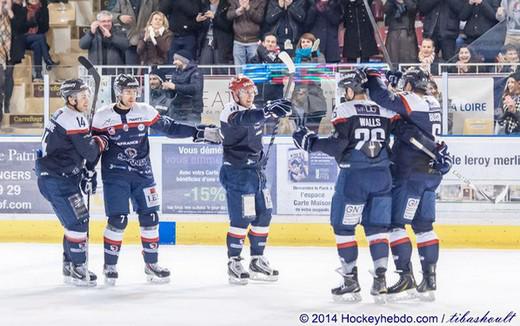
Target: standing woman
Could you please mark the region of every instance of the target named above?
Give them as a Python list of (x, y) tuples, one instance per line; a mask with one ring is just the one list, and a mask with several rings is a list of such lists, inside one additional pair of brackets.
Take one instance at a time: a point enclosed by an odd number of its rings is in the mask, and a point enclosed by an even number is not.
[(173, 38), (173, 34), (169, 29), (169, 24), (165, 15), (159, 11), (154, 11), (150, 17), (143, 31), (141, 31), (137, 47), (137, 52), (141, 64), (146, 65), (162, 65), (167, 63), (167, 56)]
[[(347, 62), (368, 62), (370, 57), (378, 53), (377, 45), (374, 36), (374, 32), (367, 12), (363, 0), (342, 0), (344, 25), (345, 29), (344, 39), (343, 56)], [(373, 0), (368, 0), (369, 7), (371, 5)]]

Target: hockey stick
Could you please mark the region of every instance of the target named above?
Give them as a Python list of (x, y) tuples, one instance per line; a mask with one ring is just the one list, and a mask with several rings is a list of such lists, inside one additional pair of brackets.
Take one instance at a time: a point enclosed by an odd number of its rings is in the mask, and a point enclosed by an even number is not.
[[(506, 194), (501, 194), (494, 199), (488, 195), (481, 189), (468, 179), (461, 174), (458, 170), (452, 168), (451, 170), (454, 175), (461, 181), (476, 191), (480, 194), (487, 200), (495, 204), (504, 198)], [(413, 137), (411, 137), (410, 142), (416, 147), (433, 159), (436, 160), (436, 155), (427, 148)]]
[[(83, 66), (94, 79), (94, 94), (91, 108), (90, 110), (88, 119), (89, 123), (89, 134), (91, 134), (92, 125), (94, 114), (95, 113), (100, 85), (100, 76), (98, 72), (91, 62), (87, 58), (83, 56), (79, 56), (78, 59), (79, 63)], [(86, 267), (86, 272), (85, 276), (88, 283), (91, 281), (90, 276), (90, 272), (88, 268), (88, 251), (89, 227), (87, 233), (86, 248), (85, 246), (86, 254), (86, 259), (85, 263)], [(90, 216), (90, 198), (91, 190), (87, 194), (87, 210)]]
[[(284, 99), (290, 99), (294, 90), (295, 84), (294, 80), (294, 76), (296, 68), (294, 63), (292, 59), (287, 52), (283, 51), (278, 54), (278, 57), (287, 67), (289, 75), (288, 81), (283, 96)], [(277, 119), (275, 124), (267, 150), (265, 156), (265, 166), (267, 162), (272, 145), (273, 146), (275, 138), (278, 132), (280, 121), (280, 119)]]

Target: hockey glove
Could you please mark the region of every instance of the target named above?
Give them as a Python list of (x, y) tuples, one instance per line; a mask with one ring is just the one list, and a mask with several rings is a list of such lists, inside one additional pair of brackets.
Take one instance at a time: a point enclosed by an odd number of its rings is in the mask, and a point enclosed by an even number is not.
[(193, 137), (193, 141), (196, 143), (201, 143), (199, 142), (214, 144), (222, 144), (222, 138), (220, 132), (220, 128), (212, 124), (208, 125), (200, 124), (195, 127), (196, 131)]
[(394, 70), (388, 70), (385, 75), (390, 84), (393, 88), (396, 88), (400, 79), (402, 76), (402, 72)]
[(99, 148), (100, 153), (105, 151), (108, 150), (109, 147), (108, 138), (106, 135), (95, 135), (91, 137), (93, 138), (93, 139), (97, 144)]
[(80, 187), (83, 194), (87, 195), (94, 194), (96, 193), (97, 185), (97, 172), (94, 170), (83, 169), (82, 173), (82, 177), (80, 183)]
[(309, 152), (311, 152), (312, 146), (318, 137), (315, 133), (311, 131), (307, 128), (306, 127), (302, 127), (293, 133), (292, 138), (293, 136), (293, 141), (296, 147), (302, 150)]
[(360, 69), (368, 76), (372, 76), (379, 77), (380, 75), (379, 71), (371, 67), (365, 67), (361, 68), (357, 68)]
[(450, 171), (453, 164), (453, 160), (449, 153), (447, 151), (448, 147), (444, 142), (440, 142), (442, 143), (439, 143), (437, 148), (434, 153), (436, 157), (436, 159), (431, 162), (431, 167), (438, 171), (443, 175), (447, 174)]
[(286, 99), (277, 99), (279, 100), (268, 101), (265, 106), (263, 110), (264, 112), (264, 116), (267, 118), (271, 117), (278, 118), (282, 118), (291, 115), (292, 111), (292, 102)]

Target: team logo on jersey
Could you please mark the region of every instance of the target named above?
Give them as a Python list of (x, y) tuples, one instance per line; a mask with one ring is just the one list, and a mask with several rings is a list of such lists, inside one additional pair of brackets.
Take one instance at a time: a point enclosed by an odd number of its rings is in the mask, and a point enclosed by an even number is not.
[(129, 128), (128, 124), (124, 124), (123, 126), (123, 130), (126, 132), (128, 132)]
[(112, 136), (113, 134), (114, 136), (116, 132), (114, 127), (111, 127), (107, 128), (107, 130), (108, 134)]
[(408, 198), (405, 210), (403, 217), (405, 220), (409, 220), (409, 221), (413, 220), (414, 217), (420, 202), (420, 198)]
[(141, 131), (143, 131), (145, 129), (145, 125), (143, 124), (139, 124), (138, 126), (138, 130)]
[(136, 157), (137, 155), (137, 150), (133, 148), (126, 148), (125, 151), (124, 151), (127, 157), (132, 159)]
[(357, 114), (363, 114), (380, 115), (380, 111), (378, 106), (374, 105), (368, 105), (358, 104), (354, 104)]
[(152, 249), (156, 249), (158, 248), (158, 244), (155, 242), (151, 242), (153, 243), (149, 243), (150, 248)]

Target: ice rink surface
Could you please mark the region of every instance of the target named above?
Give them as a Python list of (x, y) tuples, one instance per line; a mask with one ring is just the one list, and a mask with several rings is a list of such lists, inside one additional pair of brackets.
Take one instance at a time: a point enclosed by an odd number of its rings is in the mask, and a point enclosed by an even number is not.
[[(265, 252), (272, 265), (280, 270), (280, 280), (276, 283), (251, 283), (246, 286), (229, 286), (226, 271), (226, 254), (224, 246), (161, 246), (160, 262), (172, 271), (172, 283), (164, 285), (147, 284), (144, 275), (140, 247), (133, 245), (123, 246), (119, 266), (120, 279), (115, 287), (104, 287), (101, 275), (103, 260), (101, 245), (93, 245), (90, 249), (90, 267), (100, 277), (97, 288), (79, 288), (63, 284), (61, 273), (61, 245), (18, 244), (0, 244), (0, 255), (3, 261), (0, 267), (0, 325), (127, 325), (244, 325), (352, 325), (344, 319), (347, 315), (379, 315), (438, 316), (440, 323), (426, 323), (430, 325), (446, 324), (452, 315), (469, 312), (468, 316), (482, 316), (489, 310), (488, 316), (504, 317), (511, 311), (518, 315), (507, 325), (520, 325), (520, 250), (442, 250), (438, 268), (438, 283), (437, 300), (433, 302), (412, 301), (382, 305), (374, 304), (369, 294), (372, 279), (368, 272), (371, 265), (368, 248), (360, 248), (358, 264), (363, 300), (356, 304), (337, 304), (330, 297), (330, 289), (338, 285), (341, 277), (333, 271), (339, 264), (335, 247), (270, 247)], [(299, 318), (305, 312), (311, 317), (314, 312), (338, 317), (337, 322), (321, 323), (300, 323)], [(417, 282), (421, 281), (418, 258), (413, 256)], [(396, 273), (387, 273), (387, 279), (390, 286), (396, 279)], [(407, 325), (407, 323), (395, 323), (391, 325)]]

